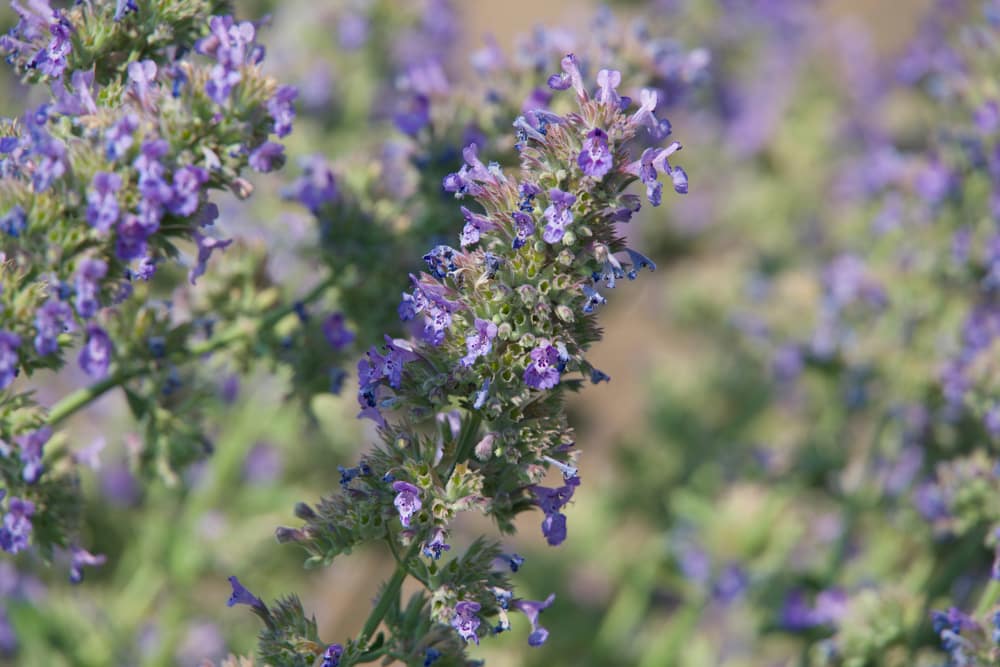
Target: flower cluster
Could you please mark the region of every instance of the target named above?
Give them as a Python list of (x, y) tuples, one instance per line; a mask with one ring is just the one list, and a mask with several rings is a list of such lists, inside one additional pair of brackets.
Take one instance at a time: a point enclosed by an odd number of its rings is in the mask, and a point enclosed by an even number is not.
[[(358, 364), (360, 416), (376, 421), (382, 442), (358, 467), (342, 471), (342, 491), (313, 506), (298, 504), (296, 514), (306, 522), (302, 528), (279, 528), (278, 540), (305, 546), (313, 563), (327, 562), (361, 542), (383, 538), (406, 549), (395, 582), (409, 571), (429, 589), (432, 602), (428, 613), (435, 622), (451, 626), (464, 641), (478, 643), (487, 617), (498, 616), (495, 632), (509, 628), (508, 610), (523, 611), (532, 626), (531, 646), (543, 644), (549, 632), (537, 622), (539, 613), (553, 603), (515, 600), (503, 574), (493, 569), (493, 562), (521, 563), (480, 542), (445, 565), (438, 565), (452, 521), (458, 512), (478, 508), (508, 531), (515, 515), (536, 506), (544, 513), (542, 529), (550, 544), (559, 545), (567, 535), (565, 508), (579, 482), (572, 432), (559, 405), (562, 391), (585, 380), (605, 379), (586, 359), (587, 348), (599, 338), (594, 307), (599, 283), (637, 275), (638, 269), (653, 262), (625, 247), (614, 226), (639, 207), (625, 189), (640, 176), (657, 205), (656, 171), (638, 174), (626, 144), (655, 125), (656, 93), (647, 90), (637, 113), (617, 94), (618, 71), (601, 70), (594, 95), (585, 85), (574, 55), (567, 55), (561, 63), (577, 97), (578, 111), (564, 115), (534, 110), (514, 124), (532, 129), (520, 147), (522, 176), (518, 178), (479, 160), (475, 144), (466, 148), (462, 170), (445, 178), (443, 187), (471, 198), (478, 210), (462, 207), (461, 249), (438, 245), (423, 257), (428, 271), (411, 277), (412, 290), (404, 294), (399, 315), (412, 324), (413, 339), (385, 337), (385, 345), (372, 347)], [(294, 628), (280, 628), (280, 640), (262, 637), (261, 655), (281, 665), (302, 659), (288, 647), (316, 637), (296, 637)], [(364, 630), (361, 637), (336, 650), (338, 664), (355, 664), (371, 637)], [(421, 654), (462, 656), (461, 644), (446, 642), (432, 647), (416, 644)], [(540, 484), (549, 465), (561, 470), (565, 485), (554, 490)], [(663, 174), (684, 173), (665, 159), (680, 147), (675, 143), (655, 158)], [(414, 651), (413, 639), (398, 635), (389, 640), (397, 651)], [(430, 424), (438, 424), (438, 438), (426, 432)], [(379, 604), (393, 604), (389, 590)], [(565, 88), (556, 76), (553, 88)]]
[[(196, 252), (188, 274), (191, 284), (204, 274), (211, 255), (231, 245), (210, 230), (219, 210), (209, 199), (210, 191), (227, 189), (244, 198), (253, 188), (240, 174), (248, 167), (267, 172), (283, 164), (282, 146), (267, 139), (271, 133), (285, 137), (292, 128), (294, 89), (282, 87), (259, 70), (264, 48), (255, 42), (255, 25), (207, 13), (209, 6), (163, 3), (84, 3), (64, 13), (39, 0), (24, 8), (14, 2), (21, 20), (0, 45), (17, 68), (43, 75), (51, 83), (52, 99), (17, 121), (0, 122), (0, 285), (0, 390), (16, 391), (22, 385), (16, 379), (42, 368), (59, 368), (65, 350), (78, 346), (78, 366), (91, 380), (107, 380), (117, 360), (129, 357), (137, 343), (149, 347), (140, 357), (161, 359), (166, 351), (153, 334), (144, 340), (151, 306), (141, 301), (128, 303), (136, 285), (149, 282), (164, 264), (180, 255), (179, 243), (192, 243)], [(4, 401), (0, 442), (4, 442), (2, 476), (9, 498), (4, 548), (14, 553), (22, 549), (31, 533), (31, 517), (56, 511), (64, 502), (54, 502), (41, 449), (52, 433), (25, 393), (23, 401)], [(47, 531), (40, 545), (43, 550), (71, 544), (73, 523), (54, 516), (42, 518), (61, 528)], [(143, 49), (113, 50), (135, 42), (140, 29), (154, 29), (170, 16), (176, 39), (165, 43), (159, 35), (142, 41)], [(55, 465), (50, 482), (70, 484), (66, 466)], [(97, 558), (74, 558), (73, 573)], [(215, 65), (192, 53), (189, 47), (219, 63)]]

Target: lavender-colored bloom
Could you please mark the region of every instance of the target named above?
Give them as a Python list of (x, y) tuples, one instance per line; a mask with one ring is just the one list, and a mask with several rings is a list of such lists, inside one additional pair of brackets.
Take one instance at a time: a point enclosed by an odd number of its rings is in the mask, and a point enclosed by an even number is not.
[(688, 177), (686, 172), (681, 166), (674, 166), (670, 172), (675, 192), (679, 194), (688, 194)]
[(14, 238), (18, 238), (23, 233), (27, 226), (27, 215), (23, 208), (19, 205), (15, 205), (7, 213), (0, 217), (0, 232), (8, 235)]
[(397, 494), (394, 500), (394, 504), (400, 516), (401, 524), (409, 529), (412, 516), (421, 509), (422, 505), (419, 487), (404, 481), (397, 481), (393, 483), (392, 488)]
[(543, 645), (547, 639), (549, 634), (547, 629), (539, 625), (538, 620), (539, 614), (546, 609), (551, 606), (555, 598), (554, 592), (543, 601), (516, 600), (514, 604), (515, 609), (525, 614), (532, 626), (532, 630), (528, 642), (530, 646), (535, 647)]
[(492, 341), (497, 337), (498, 327), (492, 321), (476, 318), (474, 326), (475, 332), (466, 337), (467, 351), (466, 356), (461, 359), (461, 363), (465, 366), (471, 366), (477, 358), (489, 354), (492, 348)]
[(222, 240), (206, 236), (195, 231), (195, 238), (198, 249), (198, 253), (195, 266), (189, 272), (189, 281), (192, 285), (196, 284), (196, 280), (205, 273), (208, 261), (215, 250), (223, 250), (229, 246), (233, 241), (232, 239)]
[(602, 179), (612, 167), (613, 157), (609, 148), (607, 134), (599, 128), (595, 128), (588, 133), (578, 158), (577, 162), (584, 174), (598, 180)]
[(343, 647), (339, 644), (330, 644), (323, 653), (323, 660), (320, 667), (339, 667), (341, 658), (343, 653)]
[(446, 537), (444, 531), (438, 528), (434, 533), (431, 539), (423, 546), (422, 551), (425, 556), (434, 560), (438, 560), (443, 552), (450, 550), (451, 547), (445, 541)]
[(231, 607), (237, 604), (244, 604), (249, 606), (256, 610), (267, 613), (267, 609), (263, 602), (249, 591), (241, 584), (236, 576), (230, 576), (228, 579), (232, 588), (232, 593), (230, 597), (227, 601), (227, 606)]
[(146, 255), (147, 249), (146, 241), (149, 236), (147, 229), (136, 215), (129, 214), (118, 224), (116, 240), (116, 256), (123, 261), (128, 261), (142, 257)]
[(27, 484), (34, 484), (41, 475), (43, 468), (42, 461), (44, 446), (51, 437), (53, 430), (49, 427), (44, 427), (16, 437), (15, 441), (18, 445), (20, 452), (20, 458), (22, 462), (22, 477)]
[(12, 383), (18, 372), (18, 367), (19, 359), (17, 351), (21, 343), (21, 338), (12, 332), (0, 330), (0, 390), (4, 389)]
[(319, 156), (311, 156), (303, 159), (303, 174), (296, 180), (285, 194), (286, 197), (297, 200), (315, 214), (319, 213), (321, 208), (326, 204), (333, 201), (337, 198), (338, 191), (335, 176), (323, 158)]
[(430, 99), (424, 94), (413, 94), (400, 100), (401, 108), (393, 116), (394, 123), (399, 130), (409, 136), (414, 137), (425, 127), (430, 123)]
[(105, 134), (105, 139), (107, 152), (109, 159), (116, 160), (124, 158), (128, 150), (134, 142), (134, 134), (139, 126), (139, 118), (133, 114), (129, 113), (124, 116), (107, 130)]
[(551, 203), (545, 210), (543, 214), (547, 222), (542, 234), (543, 238), (547, 243), (554, 244), (562, 240), (568, 225), (573, 221), (574, 217), (570, 209), (576, 200), (575, 195), (563, 191), (557, 188), (551, 188), (549, 194)]
[(191, 216), (199, 207), (201, 195), (201, 188), (209, 179), (209, 173), (204, 169), (197, 166), (185, 166), (175, 171), (168, 207), (172, 213), (183, 216)]
[(535, 231), (535, 224), (533, 218), (527, 213), (518, 211), (511, 214), (515, 223), (515, 237), (512, 242), (512, 248), (516, 250), (524, 246)]
[(100, 306), (98, 299), (99, 286), (97, 282), (107, 274), (107, 263), (99, 259), (84, 259), (79, 264), (75, 278), (75, 289), (76, 293), (75, 304), (78, 314), (83, 318), (88, 318), (93, 316)]
[[(658, 100), (658, 96), (655, 90), (647, 89), (642, 89), (640, 93), (640, 105), (638, 110), (634, 113), (630, 119), (630, 123), (636, 126), (644, 125), (652, 131), (658, 126), (658, 122), (654, 114)], [(667, 133), (669, 133), (669, 123), (667, 123)]]
[(33, 502), (16, 497), (11, 497), (8, 502), (8, 510), (0, 527), (0, 548), (12, 554), (16, 554), (28, 547), (33, 527), (31, 521), (35, 508)]
[(282, 145), (274, 142), (267, 141), (262, 144), (252, 151), (248, 161), (250, 166), (257, 172), (266, 173), (281, 167), (285, 162), (284, 148)]
[(474, 213), (464, 206), (460, 208), (465, 221), (460, 237), (460, 241), (462, 246), (472, 245), (478, 242), (482, 233), (495, 227), (494, 223), (488, 218), (480, 214)]
[(72, 76), (72, 92), (68, 91), (61, 80), (53, 81), (51, 88), (56, 101), (53, 107), (55, 112), (65, 115), (74, 116), (81, 116), (97, 113), (97, 107), (92, 94), (94, 75), (92, 71), (75, 71)]
[(584, 87), (582, 77), (580, 73), (577, 58), (572, 54), (567, 54), (561, 61), (561, 65), (563, 70), (562, 74), (551, 76), (548, 80), (549, 87), (555, 90), (565, 90), (572, 86), (576, 92), (580, 101), (587, 101), (588, 95)]
[(242, 79), (241, 73), (237, 70), (228, 68), (218, 63), (211, 69), (209, 78), (205, 85), (205, 91), (209, 98), (217, 104), (221, 106), (226, 104), (231, 94), (233, 89)]
[(734, 601), (743, 594), (749, 583), (747, 574), (744, 568), (735, 563), (730, 563), (721, 571), (713, 586), (712, 594), (715, 599), (722, 603), (727, 604)]
[(284, 85), (279, 87), (267, 103), (268, 111), (274, 121), (273, 131), (279, 138), (286, 136), (291, 133), (295, 116), (294, 101), (298, 95), (297, 89), (292, 86)]
[(86, 214), (87, 223), (102, 233), (107, 233), (119, 218), (119, 206), (116, 195), (122, 184), (122, 180), (119, 174), (111, 172), (97, 172), (92, 179), (91, 186), (87, 193), (88, 204)]
[(451, 620), (452, 626), (466, 642), (472, 641), (478, 645), (479, 639), (477, 632), (481, 622), (478, 613), (481, 609), (481, 605), (474, 601), (461, 601), (456, 604), (455, 608), (455, 612)]
[(33, 175), (33, 183), (35, 191), (39, 193), (45, 191), (58, 179), (66, 173), (66, 148), (62, 142), (47, 135), (36, 143), (36, 153), (40, 156)]
[(616, 109), (620, 108), (621, 104), (621, 98), (617, 92), (617, 88), (621, 83), (621, 71), (603, 69), (598, 72), (597, 79), (599, 89), (595, 97), (601, 103), (611, 106)]
[(35, 322), (37, 331), (34, 341), (35, 348), (38, 354), (44, 356), (58, 351), (58, 335), (66, 331), (70, 331), (73, 326), (72, 311), (67, 303), (52, 299), (40, 307), (36, 313)]
[(101, 378), (107, 375), (113, 352), (113, 345), (105, 330), (93, 323), (87, 326), (87, 340), (79, 355), (79, 365), (90, 377)]
[(116, 0), (116, 8), (114, 16), (114, 21), (118, 22), (131, 13), (138, 13), (138, 7), (135, 0)]
[(548, 340), (542, 339), (530, 353), (531, 361), (524, 371), (523, 380), (527, 386), (540, 390), (551, 389), (560, 383), (560, 373), (557, 367), (559, 360), (558, 350), (550, 344)]
[(157, 66), (155, 62), (151, 60), (145, 60), (140, 62), (133, 62), (128, 64), (127, 71), (129, 80), (131, 83), (131, 89), (138, 99), (141, 105), (145, 109), (150, 109), (152, 105), (150, 90), (156, 83)]
[(355, 339), (355, 334), (346, 327), (343, 313), (337, 312), (327, 317), (322, 324), (322, 329), (323, 333), (331, 347), (337, 351), (341, 351), (348, 347)]
[(71, 550), (71, 556), (70, 579), (71, 583), (78, 584), (83, 580), (83, 567), (88, 566), (93, 567), (103, 565), (106, 561), (106, 556), (102, 554), (98, 555), (94, 555), (79, 547), (74, 546)]

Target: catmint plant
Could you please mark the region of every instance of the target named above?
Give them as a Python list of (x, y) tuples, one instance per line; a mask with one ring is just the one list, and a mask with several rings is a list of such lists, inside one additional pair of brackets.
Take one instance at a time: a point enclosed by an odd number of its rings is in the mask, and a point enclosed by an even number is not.
[[(248, 167), (261, 172), (279, 168), (284, 161), (282, 146), (268, 138), (288, 135), (294, 115), (294, 89), (282, 86), (259, 70), (265, 51), (256, 41), (256, 25), (209, 12), (222, 8), (209, 3), (83, 2), (64, 12), (40, 1), (15, 6), (20, 20), (0, 44), (12, 64), (29, 81), (50, 84), (51, 101), (0, 128), (0, 191), (3, 247), (0, 256), (0, 336), (3, 352), (0, 388), (9, 398), (0, 403), (3, 478), (12, 524), (8, 551), (16, 552), (31, 540), (45, 553), (74, 539), (76, 481), (63, 449), (55, 456), (44, 455), (55, 424), (106, 390), (141, 376), (154, 378), (151, 393), (139, 385), (126, 390), (136, 416), (147, 416), (147, 448), (142, 458), (176, 468), (207, 453), (203, 437), (166, 412), (163, 398), (173, 392), (176, 371), (165, 361), (184, 350), (196, 324), (173, 328), (163, 307), (146, 301), (146, 284), (188, 246), (195, 250), (186, 278), (193, 284), (204, 275), (209, 260), (232, 244), (212, 229), (219, 212), (208, 193), (226, 189), (243, 198), (253, 189), (242, 175)], [(46, 413), (22, 390), (18, 376), (61, 367), (69, 350), (75, 348), (76, 364), (94, 384)]]
[[(354, 665), (386, 656), (414, 664), (468, 664), (463, 646), (510, 627), (512, 612), (522, 612), (533, 629), (528, 643), (540, 646), (548, 636), (538, 614), (555, 603), (552, 597), (540, 602), (517, 599), (507, 573), (519, 559), (502, 555), (498, 543), (479, 538), (461, 554), (448, 543), (452, 522), (459, 511), (480, 510), (491, 517), (502, 532), (511, 532), (515, 515), (536, 508), (542, 511), (540, 530), (553, 547), (567, 539), (566, 507), (580, 484), (573, 434), (561, 407), (563, 390), (606, 378), (587, 361), (586, 350), (599, 339), (595, 310), (605, 299), (598, 293), (653, 263), (623, 243), (614, 226), (638, 208), (626, 186), (640, 178), (649, 189), (659, 174), (672, 180), (675, 191), (687, 191), (681, 167), (670, 161), (679, 144), (653, 150), (647, 166), (629, 155), (625, 144), (656, 125), (656, 93), (647, 92), (638, 110), (616, 92), (617, 71), (601, 70), (596, 92), (585, 83), (574, 54), (562, 58), (563, 73), (552, 78), (552, 87), (575, 97), (579, 111), (562, 115), (534, 109), (519, 124), (527, 135), (520, 146), (521, 177), (480, 161), (475, 143), (465, 148), (463, 168), (446, 178), (468, 202), (458, 248), (438, 244), (423, 256), (426, 270), (413, 276), (398, 312), (414, 331), (409, 339), (388, 337), (370, 349), (358, 364), (359, 416), (376, 422), (381, 442), (354, 468), (343, 470), (340, 490), (317, 503), (295, 506), (303, 526), (278, 528), (278, 541), (297, 543), (309, 553), (308, 565), (326, 564), (366, 541), (385, 541), (399, 564), (359, 636), (346, 642), (324, 643), (296, 597), (283, 598), (269, 607), (234, 577), (229, 605), (246, 604), (266, 624), (260, 635), (260, 657), (272, 664)], [(410, 575), (426, 588), (404, 605), (399, 602), (400, 585)], [(543, 477), (550, 466), (562, 474), (560, 485), (546, 487)], [(383, 620), (390, 632), (372, 641)]]

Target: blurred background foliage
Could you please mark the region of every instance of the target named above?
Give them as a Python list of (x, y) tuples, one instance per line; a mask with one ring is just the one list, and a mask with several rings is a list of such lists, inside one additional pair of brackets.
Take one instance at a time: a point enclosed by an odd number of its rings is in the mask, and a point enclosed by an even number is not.
[[(909, 46), (929, 29), (948, 33), (941, 6), (961, 15), (964, 4), (890, 0), (763, 2), (653, 0), (615, 3), (619, 30), (638, 30), (712, 53), (706, 76), (668, 104), (693, 185), (683, 202), (644, 211), (626, 232), (660, 264), (652, 278), (622, 287), (605, 312), (606, 339), (592, 361), (614, 379), (576, 397), (570, 407), (588, 483), (569, 510), (570, 539), (556, 550), (546, 546), (533, 517), (509, 546), (528, 560), (517, 576), (522, 596), (541, 600), (554, 589), (557, 603), (545, 613), (551, 639), (540, 649), (528, 648), (523, 626), (475, 650), (490, 665), (610, 666), (945, 665), (929, 617), (931, 609), (975, 603), (992, 558), (984, 540), (995, 515), (983, 475), (970, 473), (963, 524), (943, 530), (920, 513), (916, 496), (939, 462), (966, 456), (968, 469), (992, 469), (983, 451), (997, 440), (972, 418), (928, 426), (918, 408), (942, 403), (930, 380), (944, 330), (958, 331), (966, 302), (952, 302), (935, 268), (877, 276), (903, 314), (922, 310), (936, 327), (914, 325), (910, 343), (898, 346), (900, 317), (874, 319), (864, 305), (849, 312), (849, 354), (812, 357), (795, 344), (821, 328), (824, 271), (846, 252), (863, 253), (873, 266), (891, 266), (913, 230), (869, 231), (886, 203), (869, 192), (879, 146), (888, 142), (920, 153), (941, 110), (916, 86), (897, 85)], [(100, 464), (86, 474), (85, 543), (109, 558), (77, 588), (63, 582), (64, 568), (34, 568), (29, 553), (0, 563), (0, 592), (13, 636), (0, 636), (10, 665), (191, 665), (253, 650), (257, 628), (252, 616), (225, 608), (228, 575), (235, 573), (263, 599), (298, 589), (329, 640), (356, 633), (391, 562), (377, 550), (308, 572), (297, 549), (274, 543), (273, 527), (289, 522), (295, 501), (317, 498), (339, 480), (338, 465), (353, 466), (371, 435), (355, 416), (353, 391), (333, 396), (321, 384), (305, 391), (291, 369), (248, 366), (238, 379), (224, 362), (210, 371), (226, 389), (198, 401), (199, 420), (210, 426), (213, 456), (175, 478), (140, 486), (134, 476), (138, 434), (123, 397), (110, 393), (68, 422), (74, 451), (104, 438)], [(517, 111), (485, 103), (493, 83), (472, 66), (488, 32), (507, 53), (528, 54), (526, 34), (553, 51), (584, 47), (611, 20), (594, 6), (545, 0), (459, 3), (451, 24), (439, 2), (249, 0), (237, 3), (241, 17), (265, 17), (270, 67), (300, 88), (300, 120), (287, 146), (290, 157), (319, 153), (339, 165), (352, 229), (368, 230), (348, 242), (372, 246), (338, 290), (337, 304), (372, 320), (352, 322), (362, 332), (394, 329), (397, 298), (424, 249), (458, 232), (455, 202), (440, 190), (441, 177), (457, 168), (469, 126), (504, 136)], [(339, 269), (344, 236), (314, 227), (302, 207), (281, 200), (289, 174), (265, 178), (251, 203), (223, 202), (221, 223), (242, 238), (237, 257), (267, 255), (277, 285), (301, 285), (323, 265)], [(442, 135), (408, 139), (392, 127), (391, 99), (407, 85), (404, 65), (424, 58), (435, 61), (448, 82), (440, 95), (464, 91), (431, 126)], [(932, 266), (951, 242), (950, 230), (922, 229), (913, 263)], [(517, 99), (556, 68), (523, 67), (503, 99)], [(3, 70), (0, 114), (24, 109), (26, 92)], [(69, 371), (36, 380), (43, 403), (80, 380)], [(489, 525), (466, 518), (454, 541), (466, 544)], [(503, 142), (485, 147), (492, 157), (509, 164), (513, 148)], [(0, 28), (14, 20), (4, 9)]]

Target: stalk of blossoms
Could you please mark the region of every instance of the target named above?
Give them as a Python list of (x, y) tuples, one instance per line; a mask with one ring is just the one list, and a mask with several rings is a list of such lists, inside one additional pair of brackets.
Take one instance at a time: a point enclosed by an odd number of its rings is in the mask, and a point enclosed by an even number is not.
[[(551, 545), (561, 544), (567, 536), (565, 508), (579, 485), (573, 432), (562, 408), (565, 390), (609, 379), (586, 360), (587, 349), (600, 338), (596, 312), (606, 299), (600, 292), (654, 264), (626, 245), (615, 229), (640, 207), (639, 197), (625, 192), (630, 184), (641, 179), (654, 206), (661, 200), (660, 174), (669, 178), (678, 193), (687, 192), (687, 174), (670, 161), (681, 145), (649, 149), (633, 160), (625, 145), (637, 135), (658, 129), (655, 93), (647, 90), (637, 111), (617, 91), (618, 72), (601, 70), (596, 92), (588, 89), (572, 54), (550, 84), (557, 90), (573, 89), (579, 111), (562, 116), (536, 109), (515, 122), (521, 136), (521, 177), (505, 174), (498, 165), (481, 163), (474, 144), (465, 149), (463, 169), (445, 179), (445, 186), (472, 200), (460, 210), (465, 221), (458, 248), (437, 245), (424, 256), (427, 271), (413, 277), (398, 311), (414, 332), (410, 339), (386, 338), (358, 363), (360, 416), (375, 421), (381, 439), (356, 467), (342, 470), (339, 491), (313, 505), (300, 503), (295, 510), (303, 526), (277, 529), (279, 542), (298, 542), (309, 554), (308, 565), (326, 564), (364, 541), (385, 541), (399, 565), (359, 636), (341, 645), (321, 642), (296, 597), (284, 599), (271, 610), (233, 578), (233, 603), (247, 603), (265, 622), (259, 653), (271, 665), (293, 665), (321, 658), (324, 665), (354, 665), (387, 656), (412, 664), (431, 664), (440, 659), (468, 665), (463, 645), (510, 627), (510, 611), (522, 611), (532, 627), (529, 643), (540, 646), (548, 636), (538, 616), (554, 599), (537, 602), (515, 598), (505, 570), (517, 570), (522, 560), (502, 554), (498, 545), (479, 538), (460, 556), (447, 541), (452, 521), (460, 511), (478, 510), (492, 517), (502, 532), (513, 532), (512, 518), (535, 508), (542, 511), (541, 530)], [(404, 578), (413, 577), (427, 589), (402, 606), (397, 595)], [(541, 484), (550, 466), (562, 472), (563, 482), (554, 488)], [(370, 642), (382, 621), (390, 631)]]
[[(44, 449), (54, 424), (114, 386), (151, 374), (164, 377), (153, 389), (154, 396), (170, 395), (172, 363), (192, 359), (246, 337), (246, 325), (203, 343), (185, 344), (200, 327), (182, 326), (167, 340), (148, 332), (168, 327), (168, 318), (155, 305), (129, 302), (135, 284), (150, 280), (160, 265), (180, 255), (179, 242), (192, 244), (197, 252), (187, 276), (192, 284), (204, 274), (209, 257), (233, 243), (210, 230), (219, 210), (209, 199), (210, 191), (228, 189), (245, 198), (253, 188), (242, 176), (248, 167), (263, 173), (283, 164), (283, 147), (268, 137), (285, 137), (292, 129), (294, 90), (261, 73), (264, 48), (257, 43), (254, 24), (206, 14), (207, 5), (180, 3), (131, 3), (126, 18), (110, 16), (108, 1), (82, 4), (66, 14), (52, 13), (60, 28), (50, 30), (54, 40), (68, 31), (77, 57), (65, 62), (90, 68), (47, 72), (52, 82), (53, 99), (18, 122), (0, 122), (0, 285), (0, 390), (8, 389), (20, 373), (62, 366), (65, 348), (79, 344), (78, 366), (97, 383), (60, 403), (48, 419), (27, 394), (0, 404), (0, 440), (14, 445), (3, 449), (2, 476), (10, 501), (28, 499), (38, 508), (34, 519), (58, 528), (39, 533), (42, 552), (70, 544), (74, 523), (71, 499), (78, 491), (71, 465), (62, 465), (60, 450), (46, 456)], [(35, 1), (14, 30), (22, 39), (0, 43), (16, 65), (27, 50), (26, 35), (39, 33), (48, 4)], [(137, 51), (111, 52), (109, 44), (139, 42), (137, 30), (165, 30), (164, 21), (175, 18), (179, 42), (168, 46), (155, 36)], [(128, 394), (133, 412), (144, 412), (190, 430), (163, 410), (139, 402), (135, 391)], [(182, 459), (208, 449), (193, 432)], [(266, 329), (288, 313), (279, 309), (261, 318)], [(103, 42), (123, 30), (129, 37)], [(30, 526), (31, 512), (19, 511)], [(104, 57), (104, 70), (94, 63)]]

